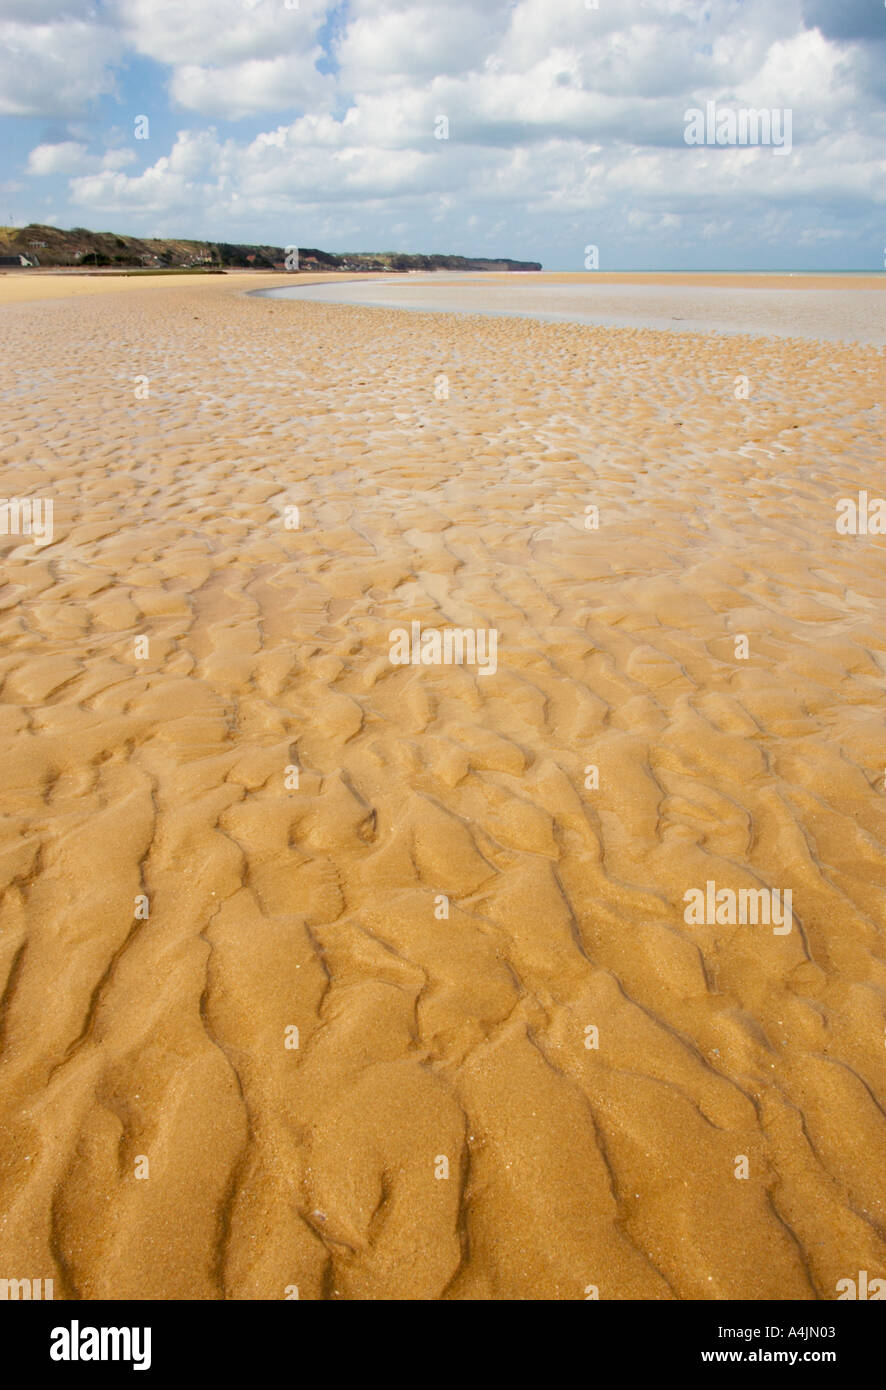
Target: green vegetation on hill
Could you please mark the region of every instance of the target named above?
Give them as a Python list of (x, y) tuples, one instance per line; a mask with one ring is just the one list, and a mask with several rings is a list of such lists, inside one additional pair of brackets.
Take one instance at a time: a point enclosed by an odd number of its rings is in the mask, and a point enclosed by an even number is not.
[[(160, 270), (246, 268), (269, 270), (285, 268), (286, 249), (282, 247), (173, 239), (141, 238), (79, 228), (66, 230), (32, 223), (24, 228), (0, 227), (0, 257), (23, 256), (42, 267), (133, 268)], [(493, 270), (541, 270), (540, 263), (498, 259), (479, 259), (445, 255), (402, 254), (393, 252), (332, 254), (315, 248), (299, 248), (299, 269), (310, 271), (367, 271), (391, 273), (418, 270), (488, 271)]]

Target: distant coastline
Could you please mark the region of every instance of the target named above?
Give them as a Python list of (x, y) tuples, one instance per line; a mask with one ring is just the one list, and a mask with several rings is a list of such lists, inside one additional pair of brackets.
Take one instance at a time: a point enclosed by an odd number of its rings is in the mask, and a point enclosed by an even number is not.
[(206, 271), (230, 269), (273, 271), (400, 273), (411, 271), (540, 271), (542, 263), (504, 258), (473, 258), (460, 255), (388, 252), (330, 253), (317, 248), (233, 243), (170, 238), (141, 238), (80, 228), (65, 230), (42, 224), (30, 224), (24, 228), (0, 227), (0, 269), (83, 269), (168, 271), (173, 270)]

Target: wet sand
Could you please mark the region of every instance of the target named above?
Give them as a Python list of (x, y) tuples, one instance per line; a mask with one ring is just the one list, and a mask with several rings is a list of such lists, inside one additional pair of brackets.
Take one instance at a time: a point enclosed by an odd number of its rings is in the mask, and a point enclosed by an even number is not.
[(517, 314), (542, 321), (669, 330), (677, 332), (717, 332), (886, 345), (886, 276), (812, 276), (696, 275), (524, 273), (464, 277), (444, 274), (373, 277), (336, 283), (330, 276), (322, 285), (302, 282), (295, 286), (258, 291), (275, 297), (437, 312), (473, 312), (496, 316)]
[[(3, 277), (2, 495), (54, 498), (53, 543), (1, 535), (3, 819), (0, 823), (0, 1277), (53, 1278), (60, 1298), (403, 1299), (835, 1299), (838, 1279), (886, 1275), (884, 904), (886, 900), (884, 537), (836, 532), (836, 499), (882, 491), (884, 355), (875, 348), (273, 301), (244, 293), (284, 277), (81, 281), (73, 288)], [(497, 631), (497, 667), (391, 664), (390, 631), (411, 624)], [(685, 921), (685, 893), (707, 885), (792, 892), (791, 929)]]

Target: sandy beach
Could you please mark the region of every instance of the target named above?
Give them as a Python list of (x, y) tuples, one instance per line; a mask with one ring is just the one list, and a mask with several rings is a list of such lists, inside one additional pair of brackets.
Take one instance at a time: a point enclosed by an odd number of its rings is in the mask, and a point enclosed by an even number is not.
[[(276, 300), (249, 294), (292, 277), (45, 277), (2, 275), (2, 497), (53, 500), (53, 538), (0, 534), (2, 820), (0, 824), (0, 1273), (54, 1280), (56, 1299), (836, 1299), (839, 1280), (886, 1273), (886, 738), (886, 535), (837, 530), (838, 500), (883, 497), (884, 352), (871, 343), (695, 333)], [(392, 661), (392, 632), (423, 633), (495, 633), (495, 662)], [(791, 895), (783, 924), (731, 921), (721, 891)], [(765, 282), (790, 317), (794, 282)], [(843, 293), (882, 303), (882, 280)], [(702, 894), (705, 920), (689, 920), (691, 891)]]

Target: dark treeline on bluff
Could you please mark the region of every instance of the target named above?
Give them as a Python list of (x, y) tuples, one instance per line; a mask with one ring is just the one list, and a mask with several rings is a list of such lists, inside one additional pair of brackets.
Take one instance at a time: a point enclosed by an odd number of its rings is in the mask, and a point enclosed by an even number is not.
[[(270, 270), (286, 270), (286, 248), (267, 245), (237, 244), (164, 238), (140, 238), (78, 228), (67, 230), (32, 223), (24, 228), (0, 227), (0, 258), (24, 257), (28, 263), (42, 267), (87, 267), (161, 269), (198, 268), (212, 269), (243, 268)], [(411, 270), (440, 270), (473, 271), (505, 270), (540, 271), (542, 264), (501, 258), (468, 258), (459, 256), (369, 252), (334, 254), (314, 248), (299, 248), (298, 266), (300, 270), (399, 272)]]

